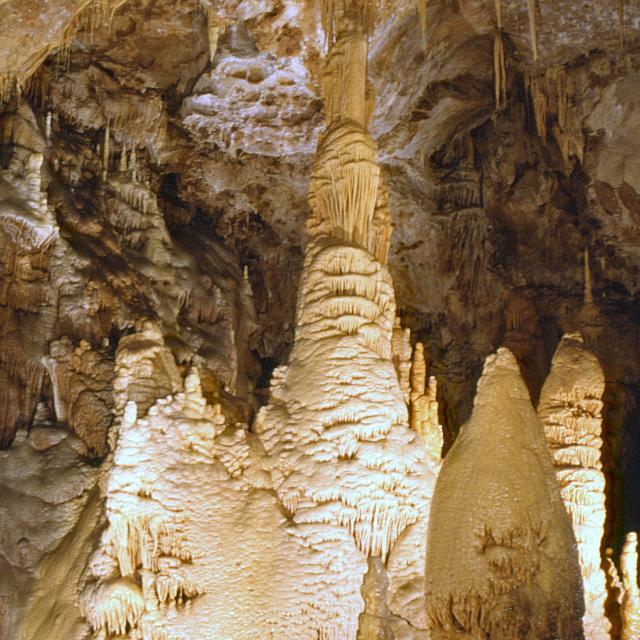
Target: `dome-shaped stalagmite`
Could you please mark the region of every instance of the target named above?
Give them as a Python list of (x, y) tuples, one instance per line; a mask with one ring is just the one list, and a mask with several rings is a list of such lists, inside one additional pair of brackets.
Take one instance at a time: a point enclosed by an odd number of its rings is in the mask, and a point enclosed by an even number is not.
[(431, 506), (427, 547), (426, 590), (428, 622), (433, 640), (485, 637), (494, 640), (548, 640), (552, 638), (575, 640), (583, 637), (581, 617), (584, 608), (576, 545), (569, 518), (563, 506), (543, 432), (514, 356), (505, 348), (500, 348), (496, 354), (487, 358), (478, 386), (472, 414), (445, 458), (436, 485)]

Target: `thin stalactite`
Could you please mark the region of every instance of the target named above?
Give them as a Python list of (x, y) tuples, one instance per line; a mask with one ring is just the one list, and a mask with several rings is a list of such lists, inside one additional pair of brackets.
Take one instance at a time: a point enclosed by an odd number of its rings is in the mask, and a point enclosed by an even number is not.
[(625, 34), (624, 11), (624, 0), (617, 0), (618, 27), (619, 37), (619, 45), (621, 56), (624, 52), (625, 46)]
[(500, 110), (504, 108), (506, 104), (506, 65), (505, 61), (502, 28), (502, 15), (501, 0), (495, 0), (496, 20), (496, 30), (494, 40), (494, 50), (493, 54), (494, 68), (494, 84), (495, 102), (496, 110)]
[(536, 0), (527, 0), (530, 34), (534, 62), (538, 60), (539, 53), (538, 48), (538, 25), (537, 12), (538, 8)]

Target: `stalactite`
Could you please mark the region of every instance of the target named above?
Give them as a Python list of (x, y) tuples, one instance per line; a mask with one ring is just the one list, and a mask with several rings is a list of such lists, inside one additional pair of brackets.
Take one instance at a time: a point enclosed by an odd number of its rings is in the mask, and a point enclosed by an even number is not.
[(581, 130), (572, 109), (572, 103), (574, 88), (572, 80), (563, 66), (554, 66), (545, 70), (544, 75), (530, 78), (528, 82), (528, 90), (530, 94), (536, 129), (543, 143), (547, 143), (550, 124), (553, 135), (566, 167), (570, 167), (571, 158), (576, 158), (581, 164), (583, 160), (583, 144)]
[(144, 146), (151, 140), (163, 139), (166, 129), (166, 118), (162, 101), (158, 96), (146, 96), (143, 100), (133, 94), (123, 94), (117, 101), (109, 100), (105, 103), (103, 110), (105, 120), (109, 123), (111, 134), (117, 134), (120, 138), (135, 146)]
[(130, 629), (136, 626), (144, 609), (144, 601), (138, 585), (133, 579), (122, 578), (102, 583), (86, 604), (86, 614), (93, 630), (97, 632), (104, 629), (109, 636), (118, 636), (127, 634)]
[(493, 53), (494, 71), (494, 82), (495, 104), (497, 110), (503, 109), (506, 105), (506, 67), (504, 51), (502, 24), (502, 15), (501, 0), (495, 0), (496, 20), (496, 29), (494, 39), (494, 49)]
[(320, 141), (311, 179), (310, 192), (310, 202), (314, 215), (309, 222), (310, 233), (332, 235), (344, 241), (357, 243), (373, 252), (374, 248), (369, 246), (371, 240), (370, 227), (377, 201), (380, 176), (380, 169), (377, 163), (377, 149), (370, 137), (359, 125), (349, 120), (340, 120), (330, 126)]
[(86, 454), (102, 456), (106, 453), (107, 431), (111, 423), (112, 405), (112, 389), (113, 367), (107, 356), (84, 341), (75, 347), (68, 338), (64, 337), (50, 343), (50, 354), (42, 358), (42, 363), (50, 376), (56, 417), (59, 422), (68, 424), (71, 429), (84, 442)]
[(531, 44), (534, 62), (538, 60), (538, 12), (538, 7), (537, 0), (527, 0)]
[(325, 99), (325, 118), (328, 123), (335, 122), (342, 118), (349, 118), (364, 128), (366, 116), (366, 106), (367, 48), (366, 33), (361, 24), (349, 22), (344, 18), (340, 18), (339, 29), (335, 42), (330, 48), (325, 64), (324, 75)]
[(583, 295), (583, 305), (588, 306), (593, 305), (594, 299), (593, 301), (592, 283), (590, 265), (590, 256), (588, 247), (585, 247), (583, 254), (583, 284), (584, 288)]
[(423, 34), (426, 34), (428, 25), (427, 18), (427, 14), (428, 0), (416, 0), (418, 8), (418, 14), (419, 12), (421, 30)]
[(102, 177), (103, 181), (106, 181), (108, 173), (109, 168), (110, 150), (110, 122), (108, 119), (104, 132), (104, 136), (102, 152)]
[(562, 339), (553, 358), (551, 370), (542, 388), (538, 412), (555, 465), (556, 475), (565, 506), (572, 520), (582, 573), (585, 602), (584, 627), (588, 637), (594, 640), (609, 639), (610, 626), (604, 610), (607, 591), (600, 550), (606, 516), (605, 505), (605, 479), (601, 464), (602, 400), (604, 392), (604, 374), (596, 356), (586, 349), (581, 334), (567, 334)]
[(74, 38), (79, 30), (83, 30), (88, 32), (90, 43), (93, 39), (93, 33), (100, 27), (104, 26), (109, 29), (117, 10), (129, 0), (84, 0), (79, 3), (78, 8), (73, 18), (66, 26), (58, 49), (63, 59), (68, 59), (69, 52)]
[(625, 5), (623, 0), (617, 0), (617, 9), (618, 25), (619, 45), (620, 53), (623, 54), (625, 49), (625, 30), (624, 9)]
[(547, 130), (547, 120), (549, 111), (548, 100), (546, 94), (541, 88), (539, 79), (535, 77), (529, 78), (528, 89), (531, 96), (531, 101), (536, 129), (538, 135), (543, 142), (546, 143), (548, 131)]

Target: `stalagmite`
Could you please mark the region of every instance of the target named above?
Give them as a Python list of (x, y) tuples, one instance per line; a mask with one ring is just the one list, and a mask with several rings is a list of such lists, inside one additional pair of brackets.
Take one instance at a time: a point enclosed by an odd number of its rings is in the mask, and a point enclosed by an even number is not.
[(243, 424), (230, 424), (219, 405), (210, 406), (203, 396), (198, 370), (192, 368), (183, 382), (176, 365), (157, 328), (149, 321), (140, 331), (122, 338), (116, 356), (116, 433), (113, 457), (104, 477), (107, 525), (84, 575), (83, 608), (95, 638), (127, 634), (132, 638), (229, 638), (235, 640), (259, 638), (315, 638), (301, 633), (307, 623), (293, 601), (293, 586), (303, 584), (297, 577), (304, 570), (299, 551), (284, 533), (285, 517), (277, 506), (259, 443)]
[(620, 613), (622, 626), (620, 640), (637, 640), (640, 636), (640, 587), (638, 581), (638, 553), (637, 549), (638, 537), (636, 532), (629, 532), (626, 537), (620, 559), (620, 568), (623, 590)]
[(411, 339), (411, 334), (410, 329), (402, 327), (400, 318), (396, 317), (394, 323), (392, 338), (392, 356), (394, 364), (398, 377), (399, 383), (406, 401), (408, 405), (410, 400), (411, 384), (410, 376), (412, 356)]
[[(390, 584), (421, 594), (422, 586), (414, 587), (411, 563), (401, 548), (416, 550), (415, 540), (409, 533), (425, 523), (435, 466), (416, 435), (408, 427), (407, 409), (392, 358), (395, 306), (391, 279), (385, 266), (390, 230), (388, 199), (381, 180), (376, 147), (366, 129), (365, 96), (366, 80), (368, 1), (325, 0), (321, 8), (329, 48), (325, 70), (326, 116), (328, 124), (319, 141), (310, 184), (311, 215), (307, 225), (309, 235), (298, 298), (295, 339), (288, 365), (274, 371), (269, 405), (260, 410), (255, 426), (273, 463), (271, 471), (277, 494), (294, 525), (289, 534), (310, 558), (303, 586), (294, 587), (309, 622), (303, 637), (355, 640), (359, 615), (363, 610), (361, 586), (370, 558), (390, 559)], [(404, 332), (396, 325), (397, 368), (404, 377), (409, 360)], [(339, 577), (331, 573), (319, 581), (313, 566), (342, 566), (344, 558), (352, 558)], [(379, 624), (366, 612), (362, 624)]]
[(480, 637), (492, 640), (547, 640), (554, 637), (577, 640), (583, 637), (581, 619), (584, 608), (576, 547), (570, 521), (562, 503), (543, 433), (515, 359), (507, 349), (501, 347), (496, 354), (487, 358), (478, 387), (471, 418), (464, 426), (444, 461), (434, 492), (429, 522), (426, 576), (427, 615), (433, 640), (449, 640), (454, 637)]
[[(584, 626), (587, 637), (593, 640), (607, 640), (610, 636), (610, 624), (605, 614), (606, 582), (600, 550), (606, 516), (604, 487), (605, 481), (601, 463), (602, 399), (604, 391), (604, 374), (595, 355), (586, 348), (581, 334), (566, 334), (562, 339), (553, 358), (551, 369), (542, 389), (538, 411), (556, 469), (556, 475), (565, 506), (571, 518), (576, 539), (582, 575), (585, 604)], [(585, 253), (585, 276), (588, 282), (588, 253)]]
[(369, 558), (368, 570), (364, 578), (362, 587), (363, 599), (365, 603), (364, 611), (360, 615), (358, 629), (357, 640), (375, 640), (381, 638), (393, 638), (393, 632), (389, 623), (388, 596), (389, 583), (385, 566), (379, 558)]
[(443, 436), (442, 427), (439, 422), (437, 395), (437, 379), (433, 376), (427, 378), (427, 368), (424, 353), (424, 346), (419, 341), (414, 347), (410, 383), (410, 424), (412, 429), (420, 434), (424, 440), (428, 452), (435, 459), (440, 459), (443, 445)]

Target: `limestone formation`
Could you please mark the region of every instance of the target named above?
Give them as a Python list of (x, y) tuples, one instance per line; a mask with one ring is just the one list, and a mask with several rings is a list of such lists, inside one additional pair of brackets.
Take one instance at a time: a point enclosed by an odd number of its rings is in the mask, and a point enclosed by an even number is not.
[(49, 355), (42, 360), (51, 382), (56, 421), (66, 424), (84, 441), (88, 455), (101, 456), (106, 453), (107, 432), (112, 420), (113, 394), (111, 386), (113, 375), (113, 364), (103, 351), (93, 350), (88, 342), (83, 340), (75, 349), (68, 338), (51, 342)]
[[(5, 640), (516, 640), (570, 640), (584, 631), (584, 640), (639, 640), (635, 538), (640, 522), (640, 325), (638, 321), (640, 173), (640, 4), (621, 0), (135, 0), (0, 0), (0, 639)], [(521, 369), (501, 353), (488, 365), (470, 421), (481, 362), (501, 344), (513, 350)], [(430, 502), (444, 454), (447, 461), (434, 509), (433, 534), (427, 551)], [(563, 496), (578, 545), (566, 543), (571, 524), (556, 525)], [(559, 337), (579, 326), (585, 338), (565, 337), (543, 390)], [(610, 551), (603, 587), (600, 546)], [(524, 383), (540, 411), (538, 432)], [(541, 464), (544, 442), (553, 444), (550, 464)]]
[(620, 559), (620, 563), (623, 591), (621, 605), (621, 620), (622, 624), (621, 635), (621, 640), (631, 640), (640, 637), (640, 586), (638, 582), (638, 555), (637, 546), (638, 542), (637, 533), (631, 532), (627, 534)]
[(581, 334), (566, 334), (562, 339), (553, 358), (551, 370), (543, 387), (538, 408), (538, 415), (543, 425), (556, 470), (556, 475), (565, 506), (571, 518), (576, 539), (583, 581), (585, 604), (584, 628), (587, 637), (594, 640), (610, 638), (611, 626), (605, 614), (605, 603), (607, 596), (605, 574), (602, 567), (601, 543), (605, 525), (605, 481), (601, 460), (602, 438), (602, 398), (604, 391), (604, 374), (596, 356), (586, 348)]
[(398, 379), (405, 401), (408, 404), (410, 400), (411, 386), (411, 378), (412, 356), (413, 350), (411, 344), (411, 334), (410, 329), (402, 327), (400, 317), (395, 318), (392, 336), (392, 356)]
[[(367, 132), (365, 111), (367, 2), (325, 2), (322, 10), (329, 49), (325, 73), (328, 127), (319, 140), (310, 186), (311, 215), (307, 226), (310, 238), (306, 250), (298, 299), (294, 345), (287, 366), (277, 369), (272, 380), (270, 404), (261, 410), (255, 425), (273, 464), (274, 489), (296, 527), (289, 534), (311, 554), (305, 588), (298, 587), (300, 605), (321, 638), (354, 640), (363, 606), (360, 589), (370, 557), (385, 561), (403, 532), (425, 518), (434, 471), (417, 435), (409, 430), (407, 410), (392, 358), (395, 307), (392, 283), (385, 265), (389, 234), (388, 206), (381, 182), (376, 148)], [(377, 593), (387, 576), (380, 576), (381, 565), (371, 561), (364, 593)], [(354, 558), (342, 574), (324, 574), (320, 582), (312, 570), (315, 563), (339, 567), (344, 557)], [(366, 610), (361, 617), (360, 637), (370, 637), (379, 617)]]
[(424, 440), (428, 452), (435, 459), (440, 459), (442, 454), (443, 440), (442, 426), (439, 421), (439, 408), (437, 400), (437, 381), (434, 375), (427, 378), (427, 368), (424, 353), (424, 345), (418, 341), (414, 348), (411, 368), (410, 399), (410, 425), (412, 429), (420, 434)]
[(0, 452), (0, 538), (2, 542), (0, 556), (0, 599), (5, 609), (5, 615), (0, 617), (0, 637), (24, 640), (40, 640), (44, 638), (79, 638), (84, 629), (82, 615), (77, 605), (80, 578), (90, 554), (100, 516), (100, 502), (97, 487), (98, 469), (84, 462), (82, 441), (67, 430), (53, 424), (40, 414), (38, 423), (29, 432), (19, 431), (11, 447)]
[(288, 607), (291, 571), (300, 562), (282, 534), (284, 519), (270, 491), (270, 479), (261, 462), (262, 449), (243, 424), (228, 424), (219, 404), (211, 407), (203, 397), (197, 370), (191, 371), (183, 383), (169, 351), (149, 324), (142, 331), (124, 339), (116, 357), (118, 374), (114, 383), (120, 415), (113, 458), (105, 479), (107, 526), (84, 579), (83, 610), (95, 637), (128, 634), (154, 638), (221, 637), (244, 639), (259, 637), (312, 637), (297, 635), (298, 613)]
[(483, 374), (479, 382), (472, 415), (445, 458), (436, 486), (431, 507), (427, 548), (426, 589), (428, 622), (433, 640), (480, 636), (497, 640), (547, 640), (552, 637), (567, 639), (582, 638), (583, 597), (575, 541), (568, 516), (563, 506), (541, 426), (535, 413), (515, 359), (507, 349), (501, 348), (486, 360)]

